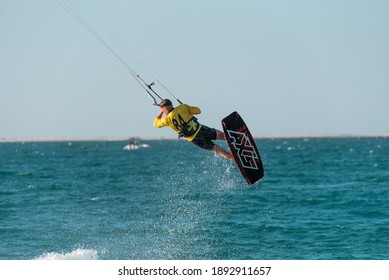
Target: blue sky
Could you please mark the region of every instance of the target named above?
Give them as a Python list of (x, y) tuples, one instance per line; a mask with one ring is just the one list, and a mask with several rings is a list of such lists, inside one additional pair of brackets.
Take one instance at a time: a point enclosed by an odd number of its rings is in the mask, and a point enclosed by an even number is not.
[[(203, 112), (199, 117), (200, 122), (221, 129), (220, 120), (234, 110), (242, 114), (253, 135), (339, 134), (373, 134), (389, 132), (389, 16), (389, 2), (384, 0), (274, 1), (256, 0), (225, 1), (141, 0), (119, 0), (105, 1), (77, 0), (96, 18), (140, 61), (183, 102), (199, 106)], [(174, 136), (170, 129), (156, 129), (151, 125), (159, 109), (151, 105), (150, 99), (114, 56), (53, 0), (1, 0), (0, 5), (0, 138), (119, 137), (137, 136), (150, 137), (165, 137)], [(150, 83), (154, 79), (120, 49), (120, 55)], [(166, 97), (170, 97), (159, 87), (154, 88)], [(117, 47), (112, 39), (106, 39), (110, 45)]]

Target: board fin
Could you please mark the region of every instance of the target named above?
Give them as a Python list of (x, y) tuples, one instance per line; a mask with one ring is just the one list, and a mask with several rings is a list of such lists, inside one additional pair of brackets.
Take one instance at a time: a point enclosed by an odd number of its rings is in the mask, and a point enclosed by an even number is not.
[(239, 170), (250, 186), (252, 185), (264, 176), (264, 171), (261, 159), (255, 142), (247, 126), (239, 114), (235, 111), (221, 121), (228, 145)]

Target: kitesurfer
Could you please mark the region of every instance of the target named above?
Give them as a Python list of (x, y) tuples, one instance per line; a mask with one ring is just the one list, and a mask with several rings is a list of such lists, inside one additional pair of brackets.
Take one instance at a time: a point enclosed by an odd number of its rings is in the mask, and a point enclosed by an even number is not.
[(190, 142), (204, 149), (216, 152), (225, 159), (233, 160), (232, 155), (221, 147), (213, 142), (212, 140), (226, 140), (225, 136), (223, 132), (206, 126), (199, 123), (194, 115), (200, 114), (201, 112), (200, 108), (183, 104), (182, 104), (174, 108), (172, 102), (168, 99), (164, 99), (159, 105), (160, 111), (154, 121), (154, 126), (157, 128), (168, 126), (178, 134), (179, 138), (183, 137)]

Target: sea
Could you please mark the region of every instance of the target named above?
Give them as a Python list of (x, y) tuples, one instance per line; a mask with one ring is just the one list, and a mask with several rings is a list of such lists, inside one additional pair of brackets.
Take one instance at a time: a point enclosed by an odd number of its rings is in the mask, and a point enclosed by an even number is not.
[[(60, 260), (64, 259), (113, 260), (339, 260), (389, 260), (389, 137), (303, 137), (298, 138), (263, 138), (255, 140), (264, 165), (265, 177), (250, 188), (233, 162), (223, 159), (211, 152), (200, 149), (184, 140), (157, 140), (141, 141), (146, 146), (135, 150), (124, 150), (125, 141), (73, 141), (0, 143), (0, 260)], [(218, 142), (226, 148), (225, 142)]]

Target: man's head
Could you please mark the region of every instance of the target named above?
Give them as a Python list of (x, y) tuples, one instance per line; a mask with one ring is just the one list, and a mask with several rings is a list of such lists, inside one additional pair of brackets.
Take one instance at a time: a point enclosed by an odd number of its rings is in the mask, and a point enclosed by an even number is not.
[(174, 108), (172, 102), (168, 99), (163, 99), (159, 105), (162, 108), (166, 114), (172, 110)]
[(172, 102), (168, 99), (163, 99), (159, 105), (161, 108), (167, 106), (172, 107)]

